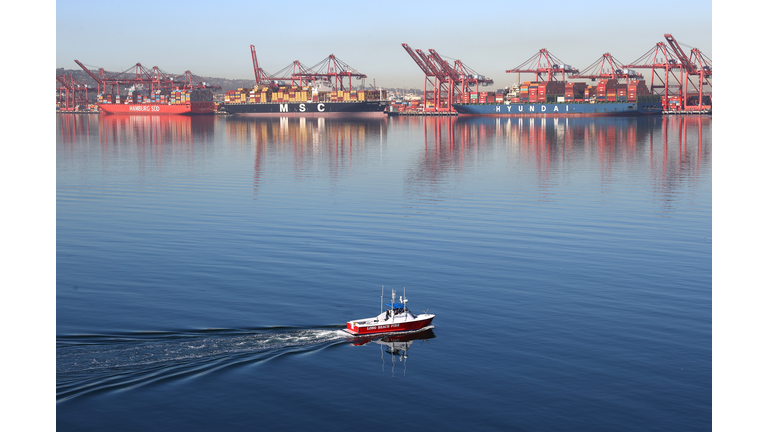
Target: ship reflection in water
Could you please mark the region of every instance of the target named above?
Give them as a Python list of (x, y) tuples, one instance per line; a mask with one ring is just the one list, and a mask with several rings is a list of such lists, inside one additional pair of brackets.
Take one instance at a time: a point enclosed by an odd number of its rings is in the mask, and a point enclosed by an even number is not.
[(159, 116), (99, 115), (99, 132), (100, 140), (103, 145), (125, 145), (142, 147), (149, 146), (156, 146), (177, 145), (187, 146), (199, 142), (210, 141), (213, 136), (215, 117), (211, 116), (157, 115)]
[(351, 149), (357, 146), (364, 146), (366, 142), (375, 141), (379, 142), (385, 140), (386, 136), (387, 119), (384, 115), (379, 118), (364, 118), (284, 117), (252, 118), (235, 116), (227, 118), (225, 124), (227, 141), (231, 143), (251, 143), (257, 145), (257, 150), (266, 150), (265, 146), (278, 146), (281, 150), (290, 149), (300, 153), (317, 151), (319, 145), (325, 145), (330, 149), (337, 148), (342, 152), (346, 146)]
[(711, 166), (711, 115), (683, 116), (566, 118), (523, 118), (469, 117), (447, 118), (433, 117), (392, 119), (392, 127), (422, 128), (424, 142), (422, 156), (406, 176), (407, 189), (415, 193), (432, 194), (434, 187), (443, 184), (445, 178), (456, 176), (458, 172), (483, 168), (487, 169), (501, 158), (509, 168), (534, 170), (539, 187), (546, 189), (566, 176), (589, 172), (600, 176), (600, 181), (606, 184), (620, 177), (625, 170), (650, 169), (652, 181), (662, 190), (680, 186), (683, 181), (698, 181), (702, 166)]
[(375, 344), (380, 345), (382, 364), (382, 371), (385, 371), (386, 364), (386, 360), (389, 360), (391, 367), (391, 371), (394, 377), (395, 365), (401, 362), (403, 370), (405, 376), (409, 349), (410, 350), (415, 341), (420, 341), (420, 345), (429, 344), (429, 340), (436, 337), (432, 327), (431, 326), (424, 330), (413, 332), (381, 336), (355, 337), (348, 340), (352, 346), (363, 346), (369, 344)]
[(590, 175), (604, 186), (613, 183), (630, 171), (634, 171), (638, 180), (648, 178), (662, 195), (673, 193), (687, 182), (697, 182), (702, 177), (701, 170), (711, 166), (712, 140), (712, 116), (601, 117), (589, 118), (409, 117), (350, 118), (338, 117), (271, 117), (267, 118), (206, 116), (103, 116), (60, 114), (58, 125), (65, 157), (93, 157), (96, 144), (100, 145), (102, 159), (106, 165), (119, 158), (137, 161), (142, 167), (151, 162), (156, 169), (164, 169), (168, 163), (181, 161), (190, 169), (200, 169), (199, 162), (230, 153), (242, 153), (253, 161), (254, 195), (258, 192), (264, 172), (288, 161), (296, 178), (324, 176), (333, 181), (346, 176), (365, 175), (375, 159), (381, 167), (388, 151), (392, 154), (403, 151), (413, 154), (401, 177), (407, 195), (431, 195), (447, 184), (445, 179), (466, 180), (465, 171), (500, 169), (515, 177), (529, 170), (536, 188), (547, 190), (560, 181), (573, 181), (576, 176)]
[(266, 164), (265, 161), (271, 157), (279, 159), (292, 154), (295, 175), (299, 177), (306, 176), (310, 171), (327, 170), (329, 178), (334, 179), (352, 172), (356, 166), (363, 166), (367, 154), (374, 149), (378, 152), (383, 151), (387, 140), (387, 116), (358, 118), (328, 117), (268, 117), (260, 118), (235, 116), (226, 118), (225, 125), (226, 142), (231, 146), (250, 146), (254, 153), (254, 195), (257, 195), (261, 176)]

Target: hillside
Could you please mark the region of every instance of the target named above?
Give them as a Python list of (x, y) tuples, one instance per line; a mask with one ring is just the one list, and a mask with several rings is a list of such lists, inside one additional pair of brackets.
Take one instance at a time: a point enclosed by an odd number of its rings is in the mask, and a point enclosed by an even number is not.
[[(222, 93), (228, 91), (246, 87), (252, 87), (254, 83), (254, 79), (244, 79), (234, 80), (212, 77), (200, 77), (204, 82), (216, 85), (221, 86), (221, 90), (216, 92)], [(70, 69), (58, 68), (55, 75), (72, 74), (75, 79), (93, 88), (95, 92), (97, 88), (97, 84), (86, 72), (81, 69)], [(56, 81), (56, 88), (60, 87), (58, 81)]]

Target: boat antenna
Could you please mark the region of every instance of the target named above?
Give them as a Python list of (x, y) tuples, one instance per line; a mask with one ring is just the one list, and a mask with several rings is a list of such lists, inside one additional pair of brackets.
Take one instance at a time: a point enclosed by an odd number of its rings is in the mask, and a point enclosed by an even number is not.
[(381, 301), (380, 314), (383, 313), (383, 286), (382, 284)]

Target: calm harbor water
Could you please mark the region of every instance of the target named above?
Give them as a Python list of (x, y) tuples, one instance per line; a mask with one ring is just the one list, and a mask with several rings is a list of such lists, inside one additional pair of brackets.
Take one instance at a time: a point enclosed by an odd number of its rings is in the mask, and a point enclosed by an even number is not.
[[(469, 118), (340, 118), (140, 117), (59, 115), (57, 119), (56, 270), (56, 357), (57, 425), (61, 430), (298, 430), (351, 430), (401, 426), (432, 430), (695, 431), (711, 429), (712, 348), (712, 117), (521, 119)], [(381, 288), (407, 292), (411, 308), (437, 314), (433, 330), (395, 339), (359, 340), (342, 333), (343, 322), (379, 313)]]

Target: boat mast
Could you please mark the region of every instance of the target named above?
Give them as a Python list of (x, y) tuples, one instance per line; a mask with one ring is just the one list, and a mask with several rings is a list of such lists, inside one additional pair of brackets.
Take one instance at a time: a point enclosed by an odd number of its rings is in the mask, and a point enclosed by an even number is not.
[[(406, 295), (406, 287), (404, 287), (403, 290), (403, 294), (401, 302), (403, 303), (403, 308), (404, 312), (408, 311), (407, 304), (408, 301)], [(407, 312), (406, 314), (406, 318), (408, 316)]]
[(392, 299), (390, 305), (390, 310), (391, 312), (389, 313), (390, 317), (389, 317), (394, 323), (395, 310), (394, 306), (395, 300), (395, 296), (396, 294), (394, 288), (392, 291)]
[(401, 301), (403, 304), (403, 309), (405, 318), (407, 319), (407, 306), (406, 289), (405, 290), (406, 287), (404, 285), (403, 292), (402, 301)]
[(381, 301), (380, 314), (383, 313), (383, 284), (382, 286), (381, 297)]

